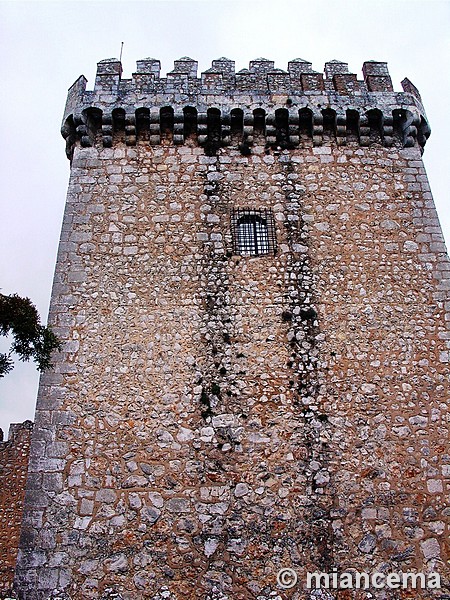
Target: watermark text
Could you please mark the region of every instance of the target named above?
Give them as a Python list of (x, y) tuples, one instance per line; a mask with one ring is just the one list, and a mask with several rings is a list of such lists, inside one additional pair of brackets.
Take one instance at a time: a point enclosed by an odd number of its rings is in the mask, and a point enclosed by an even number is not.
[[(306, 572), (306, 589), (381, 589), (385, 588), (392, 589), (441, 589), (440, 575), (436, 572), (425, 573), (415, 572), (393, 572), (389, 573), (377, 572), (370, 573), (351, 570), (339, 572), (335, 567), (331, 573), (317, 572)], [(292, 568), (282, 568), (277, 575), (277, 583), (281, 589), (291, 589), (300, 583), (298, 573)]]

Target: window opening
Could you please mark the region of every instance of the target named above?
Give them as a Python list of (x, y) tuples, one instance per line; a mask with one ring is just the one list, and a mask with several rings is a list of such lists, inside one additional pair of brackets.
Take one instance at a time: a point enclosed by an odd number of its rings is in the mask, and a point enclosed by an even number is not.
[(235, 253), (245, 256), (253, 256), (274, 253), (276, 252), (276, 237), (272, 212), (267, 209), (255, 209), (240, 208), (232, 210), (232, 224), (233, 244)]

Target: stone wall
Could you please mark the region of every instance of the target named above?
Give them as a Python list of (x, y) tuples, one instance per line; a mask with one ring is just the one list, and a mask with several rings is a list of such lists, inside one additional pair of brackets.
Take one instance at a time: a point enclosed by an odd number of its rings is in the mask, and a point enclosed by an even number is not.
[(24, 497), (26, 476), (28, 464), (31, 435), (33, 425), (30, 420), (23, 423), (10, 425), (8, 441), (3, 441), (3, 433), (0, 429), (0, 598), (4, 598), (11, 592), (18, 549)]
[[(165, 584), (178, 597), (191, 594), (197, 581), (199, 599), (215, 587), (235, 598), (267, 595), (275, 589), (275, 571), (284, 564), (313, 568), (350, 565), (373, 569), (381, 560), (394, 567), (441, 568), (445, 550), (448, 484), (446, 380), (448, 361), (445, 297), (447, 264), (418, 151), (411, 150), (312, 148), (306, 151), (266, 153), (263, 147), (247, 158), (232, 150), (208, 158), (198, 147), (87, 149), (75, 152), (51, 320), (67, 345), (54, 374), (44, 375), (37, 415), (28, 497), (33, 509), (26, 516), (24, 556), (35, 567), (21, 572), (38, 590), (69, 586), (81, 598), (98, 596), (111, 588), (148, 598)], [(230, 209), (239, 206), (273, 208), (279, 247), (276, 256), (238, 257), (231, 247)], [(313, 305), (317, 317), (302, 310)]]
[[(71, 175), (52, 297), (50, 322), (65, 345), (53, 372), (43, 374), (38, 401), (16, 584), (19, 599), (44, 600), (52, 594), (70, 598), (181, 599), (310, 598), (304, 587), (306, 571), (332, 570), (440, 572), (443, 588), (436, 591), (371, 591), (374, 598), (445, 598), (448, 591), (449, 468), (448, 439), (449, 314), (450, 267), (421, 158), (421, 146), (415, 125), (385, 144), (380, 136), (355, 135), (349, 126), (344, 145), (331, 125), (299, 135), (299, 144), (277, 144), (253, 133), (252, 143), (245, 147), (235, 141), (201, 146), (198, 131), (175, 144), (176, 127), (156, 140), (115, 135), (104, 118), (65, 131), (71, 150)], [(277, 250), (260, 256), (244, 256), (234, 244), (232, 216), (235, 208), (272, 211)], [(275, 577), (282, 566), (298, 570), (299, 585), (282, 592)], [(389, 106), (391, 92), (382, 91), (380, 105)]]

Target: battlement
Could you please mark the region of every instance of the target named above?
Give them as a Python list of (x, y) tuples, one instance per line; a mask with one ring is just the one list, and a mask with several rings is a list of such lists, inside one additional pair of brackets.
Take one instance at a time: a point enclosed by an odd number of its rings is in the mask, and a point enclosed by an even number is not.
[(354, 141), (365, 147), (376, 142), (388, 147), (398, 143), (403, 147), (418, 146), (423, 149), (430, 131), (419, 93), (407, 78), (402, 82), (403, 92), (394, 92), (386, 62), (368, 61), (362, 66), (363, 80), (358, 80), (357, 75), (349, 72), (348, 63), (336, 60), (326, 62), (323, 73), (313, 71), (311, 62), (298, 58), (289, 62), (287, 71), (275, 68), (274, 61), (262, 58), (250, 61), (249, 68), (236, 72), (234, 61), (224, 57), (212, 61), (212, 67), (197, 76), (198, 62), (186, 56), (174, 61), (174, 68), (162, 79), (160, 61), (153, 58), (138, 60), (136, 70), (131, 79), (122, 79), (122, 64), (117, 58), (99, 61), (93, 92), (86, 90), (87, 79), (82, 75), (69, 90), (61, 133), (67, 142), (67, 153), (69, 158), (77, 141), (84, 147), (96, 145), (110, 147), (117, 143), (132, 145), (142, 142), (154, 145), (169, 141), (181, 145), (188, 139), (215, 151), (218, 147), (237, 144), (248, 149), (257, 141), (263, 140), (268, 146), (293, 147), (309, 143), (316, 146), (333, 141), (339, 145)]

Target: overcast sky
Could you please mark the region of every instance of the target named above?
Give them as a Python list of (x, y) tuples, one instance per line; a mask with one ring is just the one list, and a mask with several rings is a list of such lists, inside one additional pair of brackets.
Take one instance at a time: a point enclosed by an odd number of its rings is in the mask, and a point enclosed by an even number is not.
[[(43, 1), (24, 2), (0, 0), (0, 210), (0, 289), (3, 294), (17, 293), (31, 298), (46, 321), (69, 170), (59, 129), (68, 87), (83, 73), (88, 79), (88, 89), (92, 89), (97, 62), (105, 58), (118, 57), (123, 40), (123, 78), (130, 78), (138, 59), (153, 57), (162, 60), (162, 75), (173, 68), (173, 61), (183, 56), (189, 56), (199, 61), (199, 72), (210, 68), (211, 60), (224, 56), (236, 61), (236, 70), (247, 68), (250, 60), (259, 57), (275, 60), (275, 67), (286, 69), (289, 59), (302, 58), (312, 62), (314, 70), (321, 71), (326, 61), (336, 59), (348, 62), (350, 70), (362, 78), (361, 69), (365, 60), (387, 61), (395, 90), (401, 91), (400, 81), (406, 76), (419, 88), (433, 132), (425, 150), (424, 159), (441, 222), (448, 240), (450, 236), (449, 190), (450, 186), (450, 128), (448, 106), (450, 99), (450, 2), (437, 0), (265, 0), (143, 1), (139, 2)], [(0, 426), (6, 433), (10, 423), (33, 419), (38, 380), (34, 364), (16, 363), (15, 370), (0, 381)]]

